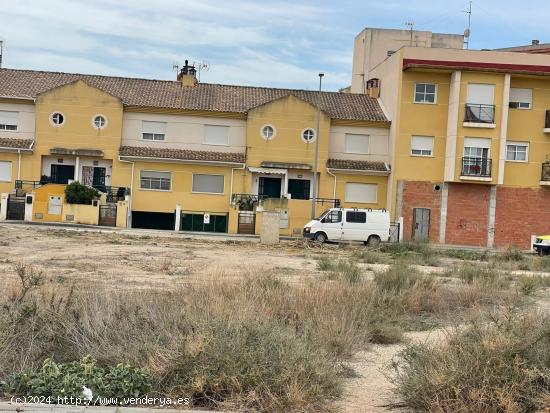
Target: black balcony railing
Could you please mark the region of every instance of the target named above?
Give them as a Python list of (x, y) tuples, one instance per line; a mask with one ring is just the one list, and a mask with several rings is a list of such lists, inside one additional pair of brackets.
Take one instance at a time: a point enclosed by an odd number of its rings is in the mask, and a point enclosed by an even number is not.
[(491, 159), (483, 157), (463, 157), (462, 160), (462, 167), (461, 176), (482, 177), (491, 177)]
[(493, 124), (495, 121), (495, 105), (473, 104), (467, 103), (465, 110), (465, 122), (478, 123)]
[(550, 110), (546, 110), (545, 117), (545, 129), (548, 128), (550, 128)]
[(544, 162), (543, 164), (542, 162), (541, 177), (541, 181), (550, 181), (550, 162)]
[(92, 187), (101, 192), (106, 194), (106, 202), (113, 202), (124, 201), (126, 195), (130, 195), (130, 188), (122, 187), (117, 187), (102, 185), (92, 185)]

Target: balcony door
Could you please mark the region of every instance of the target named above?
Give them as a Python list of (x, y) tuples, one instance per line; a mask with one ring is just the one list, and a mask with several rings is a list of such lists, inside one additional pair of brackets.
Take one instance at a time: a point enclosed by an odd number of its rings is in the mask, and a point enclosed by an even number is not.
[(74, 179), (75, 169), (75, 165), (69, 165), (51, 164), (51, 182), (58, 184), (68, 184), (68, 181)]
[(281, 192), (282, 178), (263, 177), (259, 177), (259, 183), (258, 194), (267, 198), (281, 198)]
[(464, 153), (462, 169), (462, 176), (470, 176), (491, 177), (491, 169), (490, 148), (491, 140), (484, 138), (465, 138), (464, 147)]

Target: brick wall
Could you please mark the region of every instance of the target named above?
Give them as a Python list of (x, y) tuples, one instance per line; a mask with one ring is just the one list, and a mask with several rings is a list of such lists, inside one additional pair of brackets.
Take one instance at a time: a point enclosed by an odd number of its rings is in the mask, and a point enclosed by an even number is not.
[(531, 189), (527, 188), (497, 187), (497, 194), (495, 232), (495, 246), (500, 247), (506, 247), (511, 245), (523, 249), (530, 249), (531, 235), (550, 234), (550, 188)]
[(413, 208), (426, 208), (430, 209), (430, 219), (429, 238), (431, 242), (439, 242), (440, 204), (441, 206), (441, 190), (437, 191), (434, 190), (435, 183), (422, 181), (404, 181), (402, 203), (402, 212), (404, 220), (404, 239), (409, 241), (412, 237), (413, 213)]
[(488, 218), (490, 190), (492, 186), (477, 184), (456, 183), (449, 185), (447, 211), (446, 237), (445, 244), (477, 246), (487, 246)]

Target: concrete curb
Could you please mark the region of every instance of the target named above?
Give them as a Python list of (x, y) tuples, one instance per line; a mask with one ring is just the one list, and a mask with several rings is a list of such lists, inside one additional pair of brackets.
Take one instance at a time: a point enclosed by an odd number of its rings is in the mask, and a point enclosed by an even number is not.
[(158, 413), (164, 411), (168, 411), (171, 413), (220, 413), (222, 412), (198, 410), (185, 410), (173, 409), (168, 407), (162, 408), (131, 407), (109, 406), (86, 406), (70, 405), (48, 404), (39, 404), (23, 403), (19, 404), (8, 402), (0, 402), (0, 413), (50, 413)]

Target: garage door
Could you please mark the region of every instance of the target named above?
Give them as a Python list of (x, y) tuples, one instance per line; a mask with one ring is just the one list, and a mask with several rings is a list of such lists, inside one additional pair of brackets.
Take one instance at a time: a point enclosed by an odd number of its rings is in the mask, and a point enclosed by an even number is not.
[(174, 230), (175, 226), (175, 214), (173, 213), (146, 212), (140, 211), (132, 211), (132, 228), (151, 229), (170, 230)]

